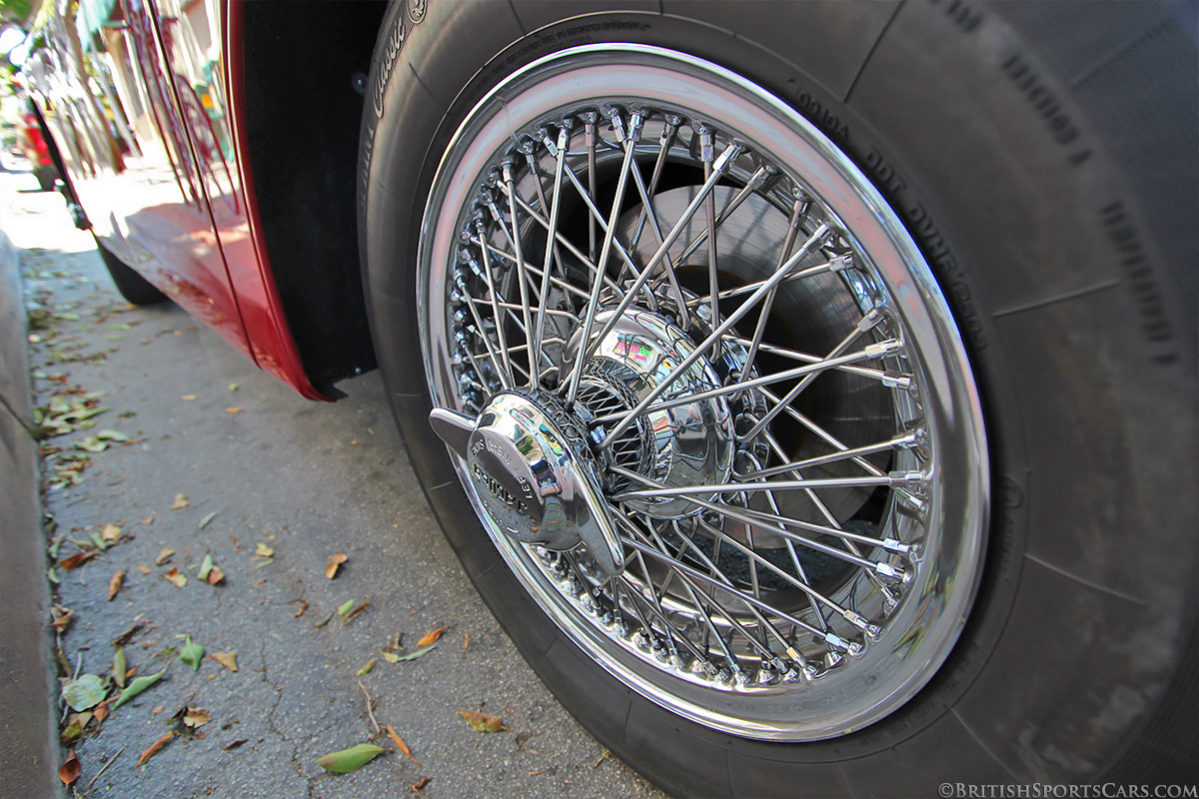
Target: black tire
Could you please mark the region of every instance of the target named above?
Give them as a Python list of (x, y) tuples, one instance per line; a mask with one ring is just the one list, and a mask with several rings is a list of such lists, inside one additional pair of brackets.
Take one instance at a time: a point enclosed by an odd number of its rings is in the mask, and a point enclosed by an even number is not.
[(38, 182), (41, 191), (46, 192), (55, 190), (58, 177), (58, 171), (56, 167), (52, 165), (40, 165), (34, 168), (34, 175)]
[(120, 294), (130, 303), (141, 306), (157, 304), (167, 302), (169, 298), (105, 247), (97, 241), (97, 250)]
[[(1116, 4), (1100, 6), (949, 3), (848, 6), (837, 4), (684, 4), (667, 14), (606, 11), (573, 20), (599, 4), (487, 3), (474, 7), (436, 1), (395, 5), (381, 29), (368, 88), (360, 156), (360, 249), (376, 350), (393, 409), (430, 503), (468, 574), (531, 665), (567, 708), (609, 748), (668, 791), (683, 796), (933, 795), (941, 783), (1195, 782), (1199, 771), (1192, 721), (1199, 710), (1194, 680), (1196, 567), (1196, 256), (1199, 232), (1192, 219), (1199, 179), (1195, 42), (1169, 6)], [(654, 44), (715, 62), (767, 89), (812, 121), (872, 179), (925, 253), (963, 333), (983, 402), (990, 453), (993, 501), (984, 573), (962, 636), (933, 680), (899, 710), (857, 732), (809, 743), (771, 743), (718, 732), (669, 713), (609, 675), (560, 632), (522, 588), (481, 528), (441, 442), (431, 431), (418, 325), (415, 269), (423, 208), (442, 155), (458, 126), (486, 91), (524, 64), (571, 45), (604, 41)]]

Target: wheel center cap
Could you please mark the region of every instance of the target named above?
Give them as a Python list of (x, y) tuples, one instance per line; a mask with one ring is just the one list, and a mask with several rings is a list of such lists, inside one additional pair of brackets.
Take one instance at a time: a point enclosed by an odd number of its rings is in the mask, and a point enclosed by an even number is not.
[(476, 419), (445, 409), (435, 409), (429, 417), (436, 433), (465, 459), (468, 478), (488, 518), (504, 533), (520, 541), (557, 550), (570, 550), (583, 543), (599, 566), (608, 576), (620, 572), (624, 555), (598, 481), (598, 470), (583, 436), (584, 426), (562, 408), (557, 399), (543, 392), (527, 390), (502, 391), (491, 398)]

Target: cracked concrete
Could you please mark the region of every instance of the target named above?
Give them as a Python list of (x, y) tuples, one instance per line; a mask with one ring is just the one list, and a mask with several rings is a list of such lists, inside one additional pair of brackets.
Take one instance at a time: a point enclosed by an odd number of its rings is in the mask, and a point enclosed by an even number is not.
[[(55, 516), (62, 560), (111, 523), (125, 531), (121, 540), (74, 571), (57, 569), (56, 601), (76, 612), (61, 641), (65, 657), (88, 673), (109, 673), (114, 639), (138, 619), (148, 623), (125, 647), (129, 667), (144, 675), (167, 668), (166, 678), (89, 730), (75, 747), (84, 769), (74, 793), (81, 797), (199, 797), (348, 799), (408, 795), (410, 784), (431, 776), (423, 795), (431, 797), (662, 797), (659, 792), (602, 749), (561, 707), (535, 677), (473, 591), (426, 506), (392, 423), (376, 374), (342, 383), (349, 397), (333, 405), (308, 402), (268, 377), (173, 305), (129, 310), (114, 291), (87, 235), (73, 231), (58, 195), (9, 193), (4, 199), (20, 210), (18, 227), (7, 214), (2, 222), (21, 252), (26, 299), (57, 315), (31, 346), (36, 405), (47, 405), (54, 394), (103, 391), (95, 427), (44, 441), (63, 451), (46, 455), (46, 481), (61, 467), (57, 459), (100, 429), (115, 429), (132, 439), (92, 454), (77, 487), (44, 488), (44, 508)], [(374, 716), (403, 736), (420, 765), (395, 752), (347, 775), (326, 774), (314, 762), (324, 754), (370, 740), (372, 732), (358, 680), (375, 696)], [(184, 706), (205, 707), (213, 719), (192, 738), (177, 736), (140, 768), (137, 755), (171, 728), (169, 717)], [(400, 633), (408, 651), (427, 630), (449, 625), (436, 650), (413, 662), (387, 663), (379, 651)], [(195, 671), (177, 657), (185, 633), (209, 652), (237, 652), (237, 673), (206, 657)], [(510, 732), (477, 734), (456, 713), (461, 707), (500, 715)], [(225, 572), (225, 584), (212, 587), (195, 576), (206, 554)], [(343, 602), (369, 598), (369, 607), (343, 626), (334, 612)], [(335, 580), (322, 574), (329, 556), (340, 550), (350, 557)], [(110, 576), (123, 569), (126, 581), (114, 600), (107, 599)], [(173, 566), (189, 579), (181, 589), (163, 578)], [(275, 550), (271, 560), (254, 559), (259, 543)], [(170, 509), (178, 493), (187, 494), (189, 507)], [(166, 563), (155, 564), (164, 547), (176, 551)], [(378, 660), (368, 675), (356, 674), (372, 657)], [(113, 756), (115, 760), (93, 785), (88, 783)]]

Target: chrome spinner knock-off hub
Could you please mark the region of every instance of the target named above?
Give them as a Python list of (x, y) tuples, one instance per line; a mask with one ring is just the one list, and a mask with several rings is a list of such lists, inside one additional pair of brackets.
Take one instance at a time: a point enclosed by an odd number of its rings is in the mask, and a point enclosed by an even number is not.
[(540, 544), (554, 550), (569, 550), (582, 543), (604, 574), (615, 575), (623, 568), (623, 555), (610, 512), (601, 490), (595, 463), (583, 437), (583, 429), (562, 407), (559, 401), (547, 392), (521, 389), (499, 392), (489, 400), (476, 419), (447, 409), (434, 409), (429, 418), (435, 432), (467, 462), (468, 475), (489, 518), (506, 534), (525, 543)]
[[(734, 455), (733, 415), (723, 396), (702, 396), (721, 387), (721, 380), (702, 358), (678, 375), (650, 408), (611, 447), (593, 449), (604, 437), (606, 429), (657, 388), (694, 350), (692, 339), (666, 319), (644, 310), (629, 310), (609, 326), (610, 310), (596, 315), (596, 329), (611, 328), (600, 340), (593, 339), (574, 408), (568, 411), (562, 399), (548, 391), (525, 388), (502, 390), (488, 399), (476, 418), (445, 408), (433, 409), (429, 419), (436, 433), (466, 461), (467, 475), (488, 517), (504, 533), (519, 541), (562, 551), (584, 545), (603, 573), (614, 575), (623, 569), (623, 554), (604, 488), (619, 492), (622, 481), (612, 479), (611, 466), (638, 473), (653, 484), (673, 487), (720, 484), (729, 477)], [(657, 518), (677, 518), (697, 513), (699, 505), (675, 498), (630, 498), (629, 506)], [(566, 346), (566, 363), (580, 356), (581, 338), (577, 333)]]

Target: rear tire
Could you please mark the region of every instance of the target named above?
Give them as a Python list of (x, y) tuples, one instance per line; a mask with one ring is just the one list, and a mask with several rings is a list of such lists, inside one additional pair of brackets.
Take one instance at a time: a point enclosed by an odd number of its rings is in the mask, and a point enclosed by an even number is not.
[[(1107, 6), (1081, 27), (1071, 6), (905, 5), (894, 14), (885, 6), (685, 4), (676, 16), (617, 11), (574, 18), (561, 4), (487, 4), (471, 9), (433, 1), (418, 14), (399, 3), (384, 22), (372, 69), (360, 147), (360, 247), (376, 349), (391, 403), (430, 503), (470, 577), (532, 666), (572, 713), (610, 748), (667, 790), (685, 796), (931, 795), (940, 783), (1089, 782), (1117, 776), (1130, 781), (1193, 782), (1199, 763), (1189, 721), (1199, 709), (1185, 664), (1194, 660), (1196, 562), (1195, 271), (1196, 109), (1193, 44), (1162, 8)], [(431, 403), (418, 309), (431, 300), (418, 292), (425, 204), (455, 132), (489, 90), (523, 66), (574, 45), (607, 42), (653, 44), (717, 63), (763, 88), (809, 119), (868, 176), (924, 254), (965, 341), (985, 417), (992, 503), (983, 577), (959, 640), (918, 695), (865, 728), (804, 743), (753, 740), (674, 714), (611, 674), (546, 616), (481, 526), (445, 447), (427, 426)]]
[(58, 177), (58, 171), (56, 167), (50, 164), (45, 164), (34, 167), (34, 175), (38, 182), (41, 191), (46, 192), (55, 190)]
[(97, 249), (119, 293), (130, 303), (141, 306), (168, 302), (168, 297), (125, 263), (103, 245), (97, 241)]

